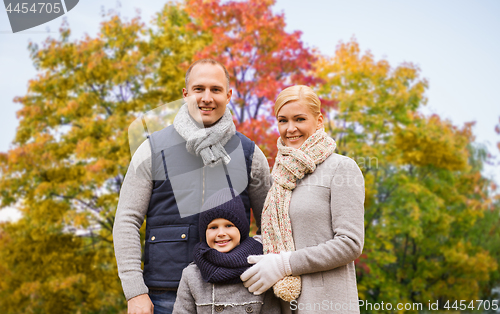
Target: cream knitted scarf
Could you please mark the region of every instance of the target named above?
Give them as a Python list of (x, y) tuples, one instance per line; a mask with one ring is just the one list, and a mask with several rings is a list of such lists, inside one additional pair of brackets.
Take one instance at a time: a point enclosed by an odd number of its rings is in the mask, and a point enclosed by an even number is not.
[[(277, 141), (278, 153), (272, 173), (274, 182), (266, 198), (262, 215), (262, 233), (264, 254), (285, 252), (295, 250), (289, 213), (290, 202), (292, 193), (298, 179), (302, 179), (305, 175), (314, 172), (318, 164), (320, 164), (334, 152), (336, 145), (335, 141), (327, 135), (323, 129), (319, 129), (303, 143), (299, 149), (288, 147), (283, 145), (281, 138)], [(288, 302), (294, 300), (300, 295), (301, 289), (301, 283), (300, 276), (287, 276), (276, 283), (273, 287), (275, 295)]]
[(223, 116), (213, 126), (205, 127), (197, 123), (190, 115), (188, 109), (188, 104), (184, 104), (179, 110), (173, 124), (175, 129), (186, 141), (186, 149), (191, 153), (202, 158), (205, 166), (213, 167), (221, 161), (228, 164), (231, 159), (224, 147), (235, 133), (236, 129), (229, 108), (227, 108)]

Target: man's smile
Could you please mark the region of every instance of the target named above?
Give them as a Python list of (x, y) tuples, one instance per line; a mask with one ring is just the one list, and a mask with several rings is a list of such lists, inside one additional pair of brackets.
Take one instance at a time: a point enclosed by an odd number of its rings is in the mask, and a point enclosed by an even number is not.
[(215, 108), (205, 107), (199, 107), (200, 110), (205, 111), (211, 111), (215, 110)]

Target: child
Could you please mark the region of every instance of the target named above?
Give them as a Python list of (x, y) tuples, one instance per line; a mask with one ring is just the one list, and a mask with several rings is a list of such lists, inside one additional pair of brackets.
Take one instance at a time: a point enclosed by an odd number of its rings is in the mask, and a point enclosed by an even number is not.
[(248, 255), (259, 255), (263, 253), (261, 243), (248, 236), (249, 230), (249, 223), (246, 217), (243, 203), (239, 196), (234, 197), (233, 191), (229, 189), (224, 189), (213, 195), (204, 205), (199, 218), (199, 226), (201, 241), (194, 249), (194, 261), (184, 269), (177, 293), (177, 297), (172, 314), (217, 313), (256, 313), (277, 314), (281, 313), (279, 300), (274, 296), (272, 289), (261, 295), (255, 295), (251, 293), (243, 286), (240, 275), (251, 266), (247, 261)]

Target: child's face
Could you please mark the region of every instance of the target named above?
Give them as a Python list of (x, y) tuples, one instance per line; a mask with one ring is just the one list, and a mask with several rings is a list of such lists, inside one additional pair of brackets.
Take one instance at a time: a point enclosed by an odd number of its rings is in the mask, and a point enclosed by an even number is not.
[(208, 246), (215, 249), (220, 252), (225, 253), (230, 251), (238, 245), (240, 244), (240, 233), (237, 227), (233, 223), (228, 220), (221, 218), (217, 218), (219, 219), (215, 219), (208, 224), (206, 231), (206, 237)]

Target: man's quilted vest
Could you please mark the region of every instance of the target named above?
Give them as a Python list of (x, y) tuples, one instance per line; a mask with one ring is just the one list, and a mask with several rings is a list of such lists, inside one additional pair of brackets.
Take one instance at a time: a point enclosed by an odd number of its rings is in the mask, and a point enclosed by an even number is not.
[(151, 288), (177, 288), (181, 277), (182, 271), (193, 259), (193, 251), (195, 244), (200, 241), (198, 226), (199, 212), (204, 201), (219, 189), (228, 186), (234, 188), (239, 192), (245, 206), (247, 217), (250, 221), (250, 203), (247, 186), (250, 181), (250, 173), (255, 143), (237, 131), (224, 147), (226, 151), (231, 157), (231, 161), (226, 165), (212, 168), (204, 166), (201, 158), (189, 153), (186, 148), (186, 142), (175, 130), (172, 125), (162, 130), (151, 134), (149, 138), (152, 151), (152, 165), (153, 187), (146, 219), (146, 236), (144, 258), (144, 271), (143, 275), (146, 285)]

